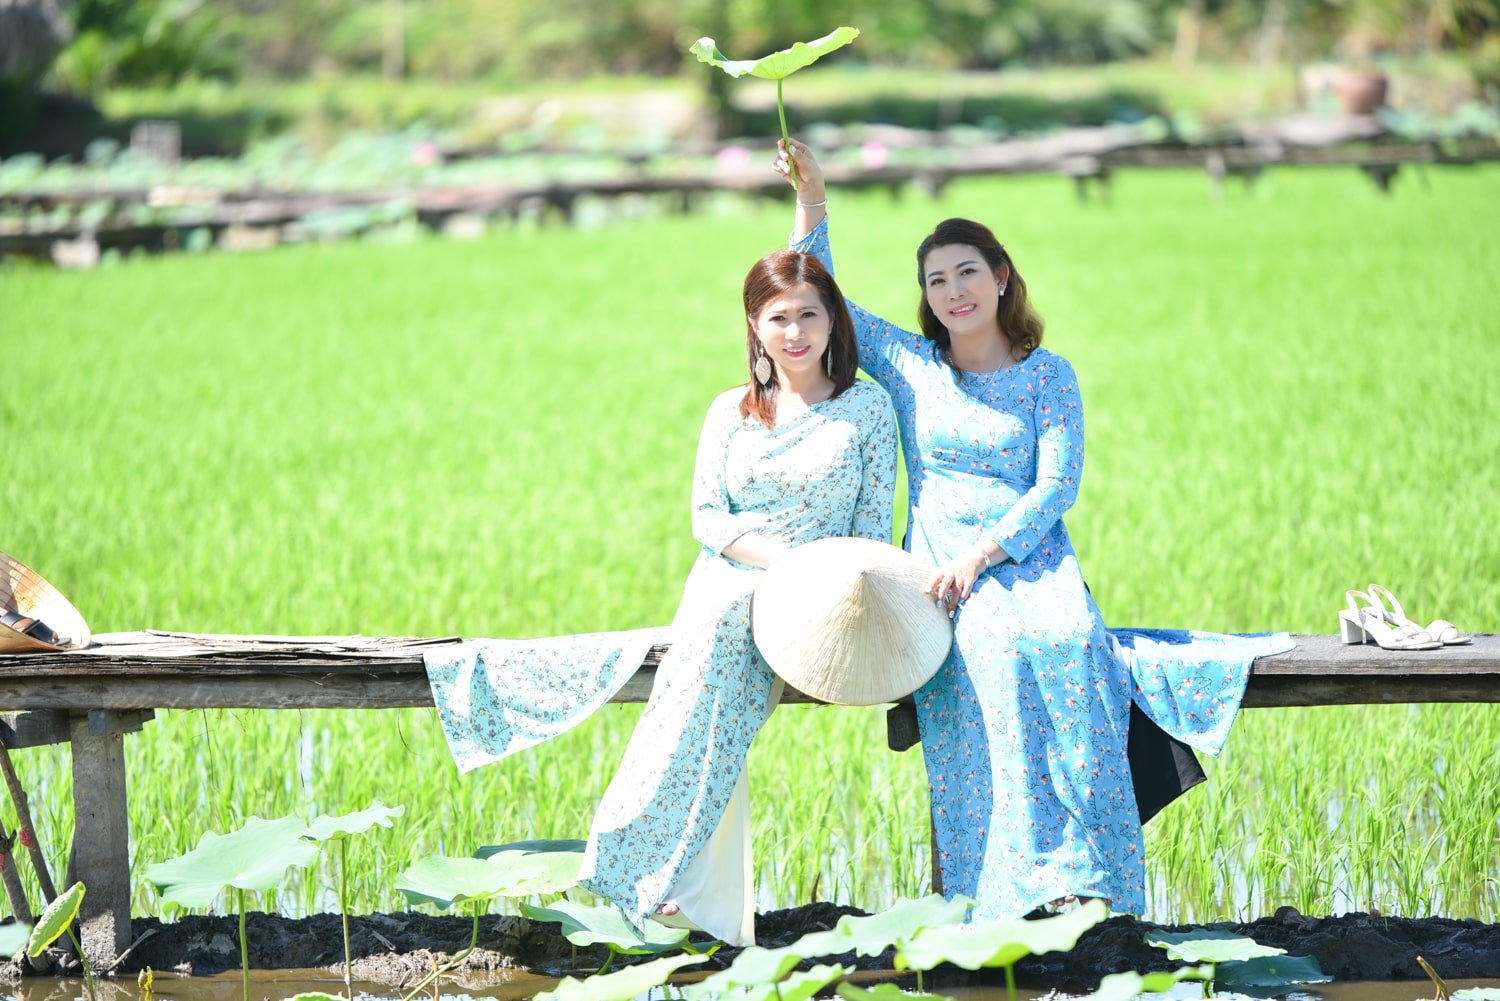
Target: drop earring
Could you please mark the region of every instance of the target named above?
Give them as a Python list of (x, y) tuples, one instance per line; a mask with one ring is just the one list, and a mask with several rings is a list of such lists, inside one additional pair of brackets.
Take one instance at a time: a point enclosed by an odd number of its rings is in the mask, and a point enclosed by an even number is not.
[(831, 379), (834, 374), (834, 363), (831, 346), (824, 354), (824, 360), (825, 370)]
[(998, 287), (998, 293), (1002, 298), (1005, 294), (1007, 286), (1007, 282), (1001, 282)]
[(759, 353), (753, 369), (755, 378), (760, 385), (764, 386), (770, 381), (772, 374), (772, 367), (769, 359), (762, 349)]

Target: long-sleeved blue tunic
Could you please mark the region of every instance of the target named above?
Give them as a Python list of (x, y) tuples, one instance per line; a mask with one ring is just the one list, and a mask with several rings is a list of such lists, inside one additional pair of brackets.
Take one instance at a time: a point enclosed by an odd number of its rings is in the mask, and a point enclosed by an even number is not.
[[(993, 373), (960, 373), (941, 359), (933, 342), (852, 306), (862, 368), (890, 393), (896, 409), (909, 480), (908, 550), (940, 566), (973, 550), (983, 536), (1012, 557), (984, 572), (955, 615), (955, 643), (948, 661), (916, 697), (944, 892), (976, 898), (975, 919), (1013, 918), (1066, 895), (1108, 898), (1119, 912), (1144, 910), (1144, 864), (1141, 828), (1126, 752), (1132, 698), (1167, 732), (1206, 753), (1217, 754), (1234, 720), (1254, 657), (1285, 651), (1294, 645), (1285, 634), (1248, 637), (1200, 633), (1106, 629), (1084, 581), (1062, 517), (1077, 498), (1084, 458), (1083, 412), (1076, 375), (1066, 359), (1041, 347), (1013, 366)], [(816, 255), (833, 270), (826, 219), (793, 246)]]

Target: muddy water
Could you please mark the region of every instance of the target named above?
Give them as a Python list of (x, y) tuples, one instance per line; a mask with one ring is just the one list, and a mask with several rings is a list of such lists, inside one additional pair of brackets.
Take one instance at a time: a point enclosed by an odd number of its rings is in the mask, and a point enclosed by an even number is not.
[[(1435, 993), (1432, 984), (1422, 981), (1347, 982), (1283, 996), (1288, 1001), (1423, 1001)], [(521, 1001), (556, 985), (555, 979), (517, 972), (503, 979), (489, 978), (482, 982), (445, 981), (438, 1001)], [(241, 977), (237, 971), (209, 977), (186, 977), (157, 973), (153, 996), (164, 1001), (241, 1001)], [(279, 1001), (303, 992), (342, 993), (343, 981), (323, 970), (288, 970), (280, 971), (251, 971), (251, 997)], [(0, 988), (0, 1001), (86, 1001), (82, 980), (33, 978)], [(923, 986), (930, 991), (949, 994), (959, 1001), (1004, 1001), (1004, 989), (963, 987), (948, 989), (930, 980)], [(140, 1001), (140, 992), (133, 980), (103, 981), (98, 983), (97, 1001)], [(354, 982), (354, 1001), (398, 1001), (403, 993), (387, 985)], [(1201, 986), (1183, 983), (1173, 992), (1148, 997), (1180, 1001), (1201, 998)], [(1447, 981), (1451, 991), (1474, 986), (1500, 989), (1500, 979)], [(1022, 1001), (1062, 1001), (1071, 996), (1024, 990), (1017, 992)], [(889, 974), (871, 971), (858, 973), (852, 979), (866, 984), (888, 978)], [(649, 1001), (664, 1001), (659, 990), (648, 996)]]

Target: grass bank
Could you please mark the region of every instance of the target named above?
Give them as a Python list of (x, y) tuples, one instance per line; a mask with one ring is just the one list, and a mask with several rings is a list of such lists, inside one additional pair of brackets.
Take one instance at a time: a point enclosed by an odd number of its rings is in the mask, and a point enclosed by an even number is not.
[[(475, 242), (301, 246), (254, 256), (175, 256), (80, 273), (17, 269), (0, 274), (4, 547), (58, 583), (100, 632), (148, 627), (245, 633), (527, 636), (630, 628), (668, 622), (693, 555), (686, 504), (698, 423), (712, 395), (744, 377), (738, 286), (749, 263), (785, 238), (784, 214), (731, 202), (708, 214), (593, 229), (516, 229)], [(1500, 478), (1495, 371), (1500, 370), (1500, 170), (1437, 171), (1382, 198), (1356, 172), (1272, 172), (1255, 191), (1212, 204), (1198, 173), (1124, 173), (1111, 207), (1077, 204), (1066, 179), (1038, 177), (954, 184), (940, 202), (833, 193), (841, 282), (861, 304), (904, 320), (915, 308), (909, 252), (936, 219), (961, 212), (991, 221), (1003, 235), (1048, 322), (1047, 343), (1078, 367), (1088, 412), (1089, 470), (1069, 521), (1087, 578), (1112, 624), (1328, 633), (1346, 588), (1386, 582), (1415, 614), (1500, 630), (1500, 537), (1492, 529)], [(1462, 705), (1248, 711), (1207, 784), (1148, 827), (1153, 918), (1247, 917), (1289, 902), (1311, 912), (1362, 908), (1500, 919), (1500, 706)], [(431, 712), (165, 713), (128, 743), (136, 870), (246, 816), (406, 803), (407, 815), (355, 856), (357, 907), (394, 908), (393, 874), (413, 858), (517, 838), (582, 836), (637, 713), (614, 706), (549, 746), (459, 779)], [(751, 754), (762, 906), (835, 898), (875, 908), (926, 886), (926, 804), (920, 756), (886, 751), (881, 710), (784, 709), (774, 716)], [(47, 848), (59, 865), (70, 833), (67, 751), (54, 747), (18, 754)], [(308, 882), (262, 904), (297, 913), (331, 904)]]

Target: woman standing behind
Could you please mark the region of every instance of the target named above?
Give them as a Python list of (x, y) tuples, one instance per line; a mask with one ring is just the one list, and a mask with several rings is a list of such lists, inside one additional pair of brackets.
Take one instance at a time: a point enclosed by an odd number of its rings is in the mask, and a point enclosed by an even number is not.
[(720, 395), (710, 407), (700, 438), (693, 489), (693, 532), (703, 547), (687, 581), (672, 627), (673, 644), (658, 669), (653, 692), (593, 821), (580, 884), (617, 904), (638, 923), (655, 914), (680, 916), (732, 946), (754, 943), (754, 908), (745, 766), (749, 745), (778, 700), (780, 685), (751, 642), (750, 597), (758, 574), (798, 545), (826, 537), (847, 535), (890, 542), (897, 430), (888, 395), (872, 383), (855, 381), (857, 363), (851, 318), (833, 278), (814, 257), (785, 250), (759, 261), (743, 286), (750, 383)]
[[(1292, 647), (1287, 636), (1244, 637), (1106, 630), (1081, 574), (1062, 516), (1076, 500), (1083, 467), (1083, 411), (1076, 377), (1068, 361), (1040, 346), (1043, 329), (1014, 262), (986, 226), (949, 218), (924, 239), (917, 250), (920, 336), (852, 306), (861, 366), (890, 393), (897, 410), (909, 478), (910, 509), (907, 548), (937, 566), (930, 589), (955, 615), (954, 651), (937, 676), (915, 695), (944, 891), (976, 898), (978, 919), (1010, 918), (1077, 898), (1104, 898), (1119, 912), (1144, 910), (1144, 849), (1125, 745), (1132, 698), (1166, 731), (1208, 753), (1217, 754), (1235, 717), (1253, 659)], [(831, 266), (823, 173), (805, 144), (792, 142), (798, 177), (794, 245)], [(790, 180), (785, 148), (776, 169)]]

